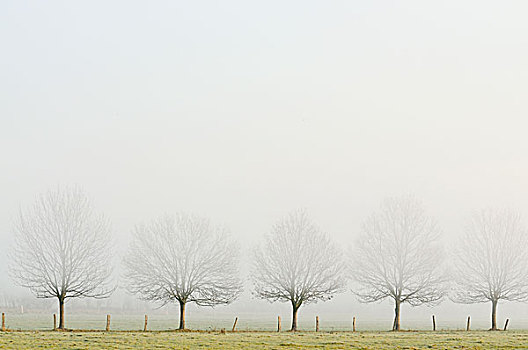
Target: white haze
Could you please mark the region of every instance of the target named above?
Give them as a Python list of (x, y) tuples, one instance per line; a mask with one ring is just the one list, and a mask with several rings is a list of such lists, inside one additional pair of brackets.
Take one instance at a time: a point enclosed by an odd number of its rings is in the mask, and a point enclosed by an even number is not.
[[(30, 206), (37, 194), (57, 185), (80, 184), (93, 200), (96, 207), (111, 219), (120, 252), (125, 248), (134, 224), (179, 211), (209, 216), (213, 222), (227, 225), (242, 248), (245, 273), (252, 248), (280, 217), (293, 209), (305, 208), (317, 224), (344, 248), (353, 243), (362, 222), (388, 196), (410, 193), (422, 200), (429, 213), (437, 218), (447, 244), (455, 239), (473, 210), (485, 207), (508, 207), (519, 211), (528, 223), (528, 38), (527, 3), (523, 1), (331, 1), (268, 1), (259, 3), (244, 1), (143, 2), (133, 1), (7, 1), (0, 2), (0, 292), (14, 290), (6, 269), (12, 222), (20, 206)], [(300, 319), (311, 320), (312, 315), (381, 319), (380, 328), (390, 328), (392, 313), (391, 303), (360, 305), (349, 290), (332, 301), (300, 309)], [(402, 308), (402, 327), (416, 319), (428, 326), (430, 314), (459, 321), (462, 328), (467, 314), (487, 325), (490, 305), (455, 305), (447, 301), (436, 307)], [(242, 313), (289, 316), (289, 304), (270, 305), (249, 296), (249, 284), (241, 299), (230, 306), (202, 312)], [(503, 303), (499, 308), (499, 325), (506, 316), (512, 318), (512, 327), (528, 326), (527, 304)]]

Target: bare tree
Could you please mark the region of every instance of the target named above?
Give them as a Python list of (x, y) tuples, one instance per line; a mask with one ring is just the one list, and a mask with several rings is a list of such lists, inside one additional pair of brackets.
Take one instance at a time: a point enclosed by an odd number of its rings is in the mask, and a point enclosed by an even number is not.
[(454, 252), (455, 258), (453, 267), (456, 286), (452, 299), (457, 302), (464, 303), (476, 303), (491, 302), (492, 309), (491, 316), (491, 330), (497, 330), (497, 307), (499, 300), (512, 301), (528, 301), (528, 232), (522, 223), (519, 214), (507, 210), (499, 211), (487, 209), (473, 215)]
[(225, 230), (212, 225), (208, 219), (182, 214), (174, 216), (166, 216), (146, 224), (136, 225), (134, 232), (134, 236), (127, 255), (124, 260), (129, 291), (137, 295), (143, 300), (160, 302), (164, 305), (170, 302), (177, 301), (180, 307), (180, 320), (179, 329), (185, 329), (185, 307), (187, 303), (193, 302), (200, 306), (212, 306), (231, 303), (237, 298), (242, 290), (238, 265), (238, 250), (235, 244), (228, 239)]
[(439, 232), (434, 220), (426, 216), (422, 205), (413, 198), (388, 198), (383, 204), (380, 211), (372, 215), (364, 222), (361, 235), (351, 256), (350, 273), (360, 286), (355, 292), (360, 301), (369, 303), (383, 300), (387, 298), (393, 299), (395, 306), (395, 312), (392, 330), (400, 331), (400, 304), (407, 303), (413, 306), (425, 304), (433, 304), (439, 302), (445, 294), (443, 286), (444, 278), (441, 269), (442, 256), (439, 241)]
[(344, 288), (344, 266), (341, 253), (325, 234), (320, 231), (309, 219), (304, 211), (295, 211), (276, 223), (267, 237), (266, 245), (255, 250), (252, 278), (254, 285), (254, 296), (271, 301), (290, 302), (292, 306), (292, 331), (297, 330), (297, 314), (301, 305), (313, 302), (330, 300), (333, 296)]
[(115, 290), (108, 285), (112, 271), (111, 261), (110, 228), (109, 222), (104, 216), (94, 214), (91, 203), (85, 194), (78, 188), (73, 188), (57, 188), (39, 196), (32, 208), (20, 212), (14, 226), (15, 236), (15, 243), (11, 254), (10, 273), (16, 283), (29, 289), (39, 298), (57, 298), (59, 303), (59, 329), (65, 329), (64, 311), (64, 304), (67, 299), (83, 297), (106, 298)]

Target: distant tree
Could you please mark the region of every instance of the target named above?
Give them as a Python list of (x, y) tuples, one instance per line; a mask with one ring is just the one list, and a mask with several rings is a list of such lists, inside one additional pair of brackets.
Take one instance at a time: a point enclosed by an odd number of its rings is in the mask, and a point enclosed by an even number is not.
[(422, 205), (413, 198), (388, 198), (383, 204), (380, 211), (372, 215), (364, 222), (361, 235), (351, 255), (350, 264), (350, 274), (360, 286), (355, 292), (361, 302), (376, 302), (389, 298), (393, 300), (395, 305), (395, 312), (392, 330), (396, 331), (400, 330), (400, 304), (407, 303), (413, 306), (425, 304), (433, 304), (439, 302), (445, 294), (444, 287), (444, 276), (441, 270), (442, 255), (439, 240), (439, 231), (434, 220), (425, 215)]
[(292, 331), (297, 330), (297, 314), (301, 305), (313, 302), (330, 300), (333, 296), (344, 288), (344, 267), (341, 252), (320, 229), (311, 222), (304, 211), (294, 211), (274, 225), (271, 232), (268, 236), (264, 247), (258, 247), (255, 251), (252, 278), (254, 285), (254, 296), (271, 301), (290, 302), (292, 306)]
[(454, 251), (454, 279), (456, 283), (456, 288), (452, 298), (455, 302), (466, 303), (476, 303), (491, 302), (491, 330), (497, 330), (497, 306), (500, 300), (511, 301), (528, 301), (528, 232), (522, 222), (519, 214), (509, 211), (497, 211), (489, 209), (474, 214)]
[(134, 231), (133, 240), (124, 261), (129, 291), (139, 296), (142, 300), (159, 302), (163, 305), (177, 300), (180, 307), (180, 318), (179, 329), (185, 329), (185, 308), (187, 303), (193, 302), (200, 306), (212, 306), (232, 303), (242, 291), (238, 265), (238, 250), (235, 244), (228, 239), (225, 230), (213, 226), (208, 219), (182, 214), (174, 216), (166, 216), (146, 224), (137, 225)]
[(66, 299), (86, 297), (106, 298), (115, 290), (108, 285), (112, 271), (111, 261), (110, 228), (109, 222), (104, 216), (94, 214), (90, 201), (78, 187), (51, 190), (39, 196), (32, 208), (25, 211), (21, 210), (14, 227), (15, 241), (11, 254), (10, 273), (14, 281), (21, 286), (29, 288), (38, 298), (57, 298), (59, 305), (59, 329), (65, 329), (64, 306)]

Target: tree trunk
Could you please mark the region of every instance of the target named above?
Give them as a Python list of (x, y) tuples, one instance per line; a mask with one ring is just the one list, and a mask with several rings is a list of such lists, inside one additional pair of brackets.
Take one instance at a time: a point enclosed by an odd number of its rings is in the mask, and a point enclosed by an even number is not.
[(179, 328), (180, 330), (184, 330), (185, 328), (185, 308), (186, 302), (180, 301), (180, 321)]
[(292, 322), (291, 331), (296, 331), (297, 329), (297, 315), (299, 307), (292, 303), (293, 308), (292, 313)]
[(496, 317), (498, 300), (494, 299), (493, 301), (492, 299), (492, 310), (491, 319), (492, 323), (491, 330), (498, 330), (497, 326), (497, 322)]
[(59, 325), (58, 329), (63, 330), (65, 329), (64, 307), (64, 297), (60, 296), (62, 297), (57, 298), (59, 299)]
[(395, 313), (393, 325), (393, 331), (399, 331), (400, 329), (400, 304), (401, 304), (400, 300), (395, 300)]

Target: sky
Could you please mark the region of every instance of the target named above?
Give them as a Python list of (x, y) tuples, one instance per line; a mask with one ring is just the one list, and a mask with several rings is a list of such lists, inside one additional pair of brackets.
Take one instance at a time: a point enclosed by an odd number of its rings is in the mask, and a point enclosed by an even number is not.
[[(352, 245), (366, 216), (377, 209), (384, 197), (412, 194), (422, 200), (429, 214), (436, 217), (447, 242), (457, 237), (471, 211), (486, 207), (510, 207), (528, 219), (528, 120), (528, 40), (527, 3), (523, 1), (256, 1), (89, 1), (4, 1), (0, 2), (0, 279), (3, 288), (12, 288), (5, 266), (12, 237), (12, 220), (20, 208), (30, 205), (37, 194), (57, 185), (79, 185), (90, 195), (97, 209), (112, 219), (115, 238), (126, 243), (133, 226), (164, 214), (182, 211), (207, 216), (214, 222), (228, 226), (247, 260), (252, 246), (259, 241), (277, 219), (291, 210), (304, 207), (318, 225), (343, 247)], [(339, 300), (362, 309), (349, 292)], [(384, 304), (371, 307), (390, 316), (391, 307)], [(489, 306), (481, 305), (477, 311), (486, 314)], [(526, 304), (509, 309), (528, 311)], [(336, 309), (337, 303), (317, 306)]]

